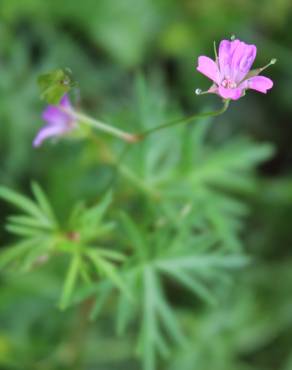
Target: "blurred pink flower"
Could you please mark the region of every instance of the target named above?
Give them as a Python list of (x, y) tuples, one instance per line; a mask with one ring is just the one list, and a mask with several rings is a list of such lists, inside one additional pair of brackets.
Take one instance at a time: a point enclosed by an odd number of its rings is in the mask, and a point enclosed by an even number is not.
[[(207, 92), (217, 94), (225, 99), (237, 100), (244, 95), (247, 89), (252, 89), (265, 94), (273, 85), (273, 81), (266, 77), (258, 75), (268, 66), (254, 70), (250, 70), (255, 59), (257, 50), (255, 45), (250, 45), (236, 39), (231, 41), (227, 40), (220, 41), (218, 57), (216, 55), (216, 62), (206, 56), (200, 56), (198, 59), (198, 63), (197, 70), (213, 81), (214, 83)], [(272, 60), (269, 64), (274, 64), (276, 60)]]
[(58, 137), (62, 136), (76, 128), (76, 120), (74, 117), (74, 111), (70, 101), (68, 95), (64, 95), (59, 104), (55, 106), (51, 105), (47, 106), (42, 115), (43, 120), (47, 122), (39, 131), (35, 138), (33, 142), (33, 146), (36, 147), (40, 146), (43, 142), (45, 140), (52, 137)]

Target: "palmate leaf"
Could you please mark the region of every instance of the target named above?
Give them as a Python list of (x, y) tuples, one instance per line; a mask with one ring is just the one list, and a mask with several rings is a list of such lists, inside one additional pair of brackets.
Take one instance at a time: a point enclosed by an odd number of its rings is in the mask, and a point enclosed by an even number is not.
[[(236, 198), (235, 194), (248, 194), (255, 191), (257, 185), (254, 180), (253, 171), (255, 166), (271, 156), (273, 149), (269, 144), (257, 144), (245, 139), (235, 140), (218, 148), (208, 148), (208, 145), (202, 145), (206, 132), (199, 123), (188, 131), (189, 136), (196, 139), (193, 144), (191, 138), (186, 138), (186, 143), (184, 143), (181, 161), (175, 183), (165, 183), (163, 189), (158, 189), (164, 199), (164, 204), (159, 209), (168, 207), (169, 212), (164, 212), (166, 219), (173, 223), (177, 223), (182, 201), (188, 203), (192, 209), (192, 215), (197, 218), (197, 222), (205, 226), (216, 235), (226, 249), (233, 250), (239, 250), (243, 248), (239, 236), (242, 229), (242, 218), (248, 214), (248, 208), (244, 203)], [(230, 196), (231, 190), (234, 194)]]
[[(73, 305), (79, 304), (83, 302), (88, 299), (95, 299), (94, 303), (90, 312), (90, 317), (89, 315), (90, 320), (96, 320), (101, 313), (105, 305), (111, 296), (114, 289), (114, 285), (109, 281), (104, 280), (99, 282), (91, 282), (91, 283), (79, 288), (72, 291), (72, 295), (69, 303)], [(130, 300), (126, 299), (128, 306)]]
[(49, 201), (39, 185), (32, 183), (32, 189), (35, 201), (4, 187), (0, 187), (0, 196), (4, 199), (23, 211), (24, 215), (10, 216), (5, 229), (18, 236), (20, 240), (4, 250), (0, 257), (0, 269), (9, 265), (16, 266), (22, 270), (28, 270), (32, 267), (40, 264), (56, 254), (68, 255), (70, 259), (63, 286), (59, 304), (61, 309), (67, 308), (72, 302), (75, 290), (79, 288), (80, 281), (90, 286), (94, 280), (98, 284), (103, 281), (108, 281), (123, 292), (129, 299), (130, 294), (118, 271), (119, 265), (126, 259), (121, 252), (95, 244), (97, 238), (107, 236), (111, 231), (113, 224), (103, 219), (112, 199), (111, 192), (107, 193), (98, 204), (90, 207), (80, 206), (73, 207), (73, 211), (68, 224), (64, 230), (60, 229)]
[[(86, 298), (96, 295), (95, 304), (90, 315), (91, 318), (95, 318), (114, 288), (118, 288), (125, 296), (129, 303), (132, 298), (131, 294), (119, 271), (119, 264), (123, 263), (125, 256), (119, 252), (101, 247), (84, 244), (81, 239), (78, 241), (66, 243), (64, 247), (71, 255), (71, 260), (67, 272), (61, 296), (59, 305), (61, 309), (65, 309), (73, 304), (79, 303)], [(85, 282), (85, 286), (79, 286), (80, 279)], [(102, 288), (107, 285), (108, 289)]]
[(0, 269), (1, 269), (14, 262), (14, 263), (18, 261), (26, 254), (36, 245), (37, 241), (37, 240), (32, 239), (28, 239), (23, 241), (16, 244), (12, 247), (5, 248), (1, 253), (0, 258)]
[(12, 204), (16, 207), (22, 210), (27, 214), (32, 217), (36, 219), (40, 219), (41, 221), (46, 222), (48, 221), (47, 218), (36, 204), (28, 198), (24, 196), (23, 196), (16, 192), (7, 188), (1, 186), (0, 189), (0, 197)]
[(32, 186), (32, 190), (35, 196), (35, 201), (32, 200), (12, 190), (2, 186), (0, 188), (0, 197), (20, 210), (24, 211), (24, 216), (14, 216), (9, 218), (8, 226), (17, 227), (29, 230), (45, 229), (52, 230), (57, 229), (58, 225), (56, 219), (49, 202), (45, 194), (40, 187), (40, 186), (33, 182)]
[[(187, 340), (180, 326), (176, 309), (166, 300), (167, 280), (173, 280), (178, 285), (186, 289), (196, 297), (202, 299), (205, 303), (214, 305), (216, 301), (215, 286), (229, 283), (230, 271), (245, 267), (249, 260), (244, 255), (224, 252), (218, 249), (218, 241), (212, 237), (206, 235), (194, 234), (189, 224), (181, 230), (182, 232), (174, 237), (172, 228), (165, 227), (154, 232), (146, 226), (138, 227), (129, 216), (123, 214), (122, 218), (125, 232), (134, 254), (125, 265), (124, 274), (124, 280), (133, 296), (138, 297), (136, 306), (127, 307), (127, 303), (121, 293), (118, 299), (117, 322), (117, 330), (120, 334), (124, 332), (133, 319), (139, 317), (139, 313), (142, 311), (138, 350), (143, 359), (145, 370), (155, 370), (157, 363), (157, 357), (167, 357), (171, 351), (171, 344), (184, 346)], [(141, 248), (145, 249), (146, 253), (141, 253)]]
[(74, 207), (70, 217), (68, 226), (70, 229), (77, 230), (82, 243), (89, 243), (93, 241), (97, 238), (109, 234), (114, 227), (114, 223), (112, 222), (104, 221), (104, 217), (112, 201), (112, 193), (108, 192), (97, 204), (90, 207), (86, 207), (85, 205), (79, 203)]
[[(228, 269), (233, 268), (243, 267), (247, 261), (245, 258), (235, 257), (225, 261), (225, 258), (213, 258), (206, 255), (201, 261), (199, 256), (190, 261), (190, 256), (183, 258), (176, 267), (177, 256), (170, 260), (165, 261), (165, 265), (156, 265), (154, 261), (147, 263), (141, 273), (143, 292), (142, 321), (138, 349), (143, 359), (144, 367), (147, 370), (152, 370), (157, 368), (157, 356), (166, 357), (171, 353), (170, 341), (179, 346), (183, 346), (187, 344), (187, 339), (184, 335), (178, 321), (178, 314), (165, 298), (165, 287), (163, 287), (163, 275), (168, 276), (177, 283), (186, 288), (197, 297), (209, 304), (216, 304), (216, 298), (213, 291), (204, 283), (212, 281), (220, 280), (220, 274), (215, 273), (216, 268), (224, 270), (228, 265)], [(203, 272), (203, 276), (196, 272), (198, 265)], [(210, 268), (210, 276), (208, 276), (208, 270), (206, 266)], [(128, 323), (131, 318), (127, 318)]]
[[(72, 253), (70, 262), (67, 271), (59, 303), (59, 307), (63, 310), (74, 304), (79, 303), (89, 297), (96, 296), (95, 304), (90, 314), (91, 318), (95, 318), (114, 288), (118, 288), (125, 296), (129, 303), (132, 298), (123, 278), (118, 271), (115, 261), (120, 262), (124, 257), (119, 253), (106, 253), (107, 250), (91, 247), (72, 245)], [(86, 285), (79, 285), (80, 281), (86, 282)], [(107, 290), (103, 286), (109, 287)]]
[(11, 233), (16, 235), (20, 240), (4, 250), (0, 256), (0, 267), (5, 267), (9, 265), (17, 264), (23, 270), (28, 270), (33, 266), (42, 262), (51, 251), (55, 244), (55, 239), (58, 228), (58, 224), (49, 202), (41, 188), (34, 182), (32, 189), (35, 196), (35, 201), (28, 198), (14, 191), (4, 187), (0, 187), (0, 197), (17, 208), (24, 212), (24, 214), (7, 217), (6, 229)]
[(243, 201), (238, 199), (234, 196), (232, 197), (216, 188), (198, 187), (195, 194), (194, 190), (185, 191), (185, 194), (171, 194), (174, 197), (173, 202), (166, 202), (159, 207), (164, 214), (165, 222), (173, 224), (176, 229), (180, 230), (188, 224), (192, 223), (193, 227), (199, 230), (207, 230), (215, 239), (221, 243), (221, 247), (227, 250), (241, 251), (243, 248), (241, 237), (244, 226), (243, 221), (249, 213), (249, 209)]
[(34, 195), (36, 200), (39, 207), (43, 212), (43, 213), (47, 215), (52, 222), (54, 222), (54, 220), (56, 225), (57, 223), (57, 221), (54, 213), (50, 203), (46, 195), (37, 182), (32, 182), (32, 191)]
[[(245, 139), (238, 139), (225, 143), (224, 146), (218, 148), (210, 147), (206, 144), (193, 143), (190, 138), (186, 138), (186, 142), (182, 150), (181, 160), (175, 179), (175, 187), (173, 182), (164, 184), (163, 191), (161, 191), (165, 199), (184, 199), (189, 201), (198, 198), (198, 193), (206, 192), (215, 187), (223, 191), (239, 191), (245, 193), (252, 192), (255, 188), (255, 184), (253, 172), (256, 166), (271, 157), (274, 151), (272, 146), (268, 144), (256, 144), (249, 140)], [(188, 130), (184, 135), (192, 137), (192, 130)], [(196, 133), (198, 128), (194, 126), (194, 132)], [(205, 204), (209, 203), (206, 199)]]
[(213, 184), (227, 186), (232, 188), (235, 185), (240, 185), (239, 181), (241, 180), (245, 183), (244, 176), (246, 172), (251, 170), (258, 164), (271, 157), (274, 151), (272, 146), (269, 144), (256, 144), (246, 139), (237, 139), (225, 144), (225, 145), (215, 149), (210, 150), (203, 149), (200, 163), (196, 160), (190, 173), (189, 178), (193, 185), (204, 184)]
[(91, 261), (95, 267), (98, 273), (108, 278), (113, 284), (115, 286), (118, 288), (130, 299), (132, 298), (131, 294), (121, 275), (117, 272), (117, 269), (113, 263), (112, 263), (101, 255), (99, 254), (98, 249), (96, 250), (91, 249), (86, 252), (86, 254)]
[[(118, 288), (129, 304), (132, 300), (131, 293), (124, 281), (124, 279), (119, 272), (115, 262), (120, 262), (124, 260), (124, 256), (120, 253), (113, 251), (108, 251), (103, 248), (88, 247), (80, 245), (74, 245), (74, 250), (70, 261), (61, 296), (59, 305), (61, 309), (65, 309), (72, 304), (80, 303), (82, 300), (96, 295), (95, 304), (90, 314), (91, 319), (96, 318), (108, 298), (114, 289)], [(80, 279), (86, 280), (87, 284), (79, 288), (78, 283)]]
[(156, 368), (156, 352), (163, 356), (170, 354), (163, 335), (159, 329), (159, 324), (163, 324), (164, 328), (173, 341), (179, 345), (185, 344), (185, 339), (182, 334), (172, 310), (166, 302), (161, 289), (159, 281), (154, 270), (149, 266), (145, 268), (143, 275), (144, 300), (142, 324), (139, 341), (139, 345), (142, 351), (144, 365), (146, 370), (151, 370)]
[(0, 270), (9, 266), (15, 269), (23, 271), (27, 271), (31, 269), (34, 265), (39, 265), (46, 261), (48, 257), (50, 249), (54, 246), (54, 240), (51, 238), (44, 235), (38, 235), (27, 238), (21, 240), (10, 246), (5, 248), (1, 251), (0, 258)]

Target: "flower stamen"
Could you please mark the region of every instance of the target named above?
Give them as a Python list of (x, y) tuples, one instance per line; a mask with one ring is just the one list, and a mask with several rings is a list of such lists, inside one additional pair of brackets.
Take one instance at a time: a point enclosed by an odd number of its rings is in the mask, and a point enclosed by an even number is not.
[(221, 85), (225, 88), (236, 88), (237, 86), (237, 84), (233, 81), (227, 78), (226, 78), (222, 81)]

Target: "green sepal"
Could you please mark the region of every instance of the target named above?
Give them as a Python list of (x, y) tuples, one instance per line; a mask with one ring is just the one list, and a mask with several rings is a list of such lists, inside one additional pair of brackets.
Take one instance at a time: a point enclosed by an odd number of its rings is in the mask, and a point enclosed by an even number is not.
[(66, 68), (64, 69), (57, 69), (39, 76), (37, 81), (40, 89), (40, 98), (45, 101), (49, 104), (57, 105), (62, 97), (67, 93), (74, 87), (77, 85), (73, 78), (71, 69)]

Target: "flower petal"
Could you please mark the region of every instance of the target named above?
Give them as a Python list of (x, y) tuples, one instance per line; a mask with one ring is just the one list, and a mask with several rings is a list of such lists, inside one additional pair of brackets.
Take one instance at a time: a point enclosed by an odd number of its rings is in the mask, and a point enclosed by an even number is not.
[(223, 40), (220, 42), (219, 49), (218, 57), (219, 63), (220, 71), (223, 77), (230, 77), (231, 73), (231, 67), (232, 57), (233, 53), (239, 42), (239, 40), (230, 41), (228, 40)]
[(41, 145), (43, 141), (50, 137), (55, 137), (61, 136), (68, 132), (72, 130), (76, 127), (76, 119), (74, 115), (74, 110), (67, 94), (65, 94), (62, 98), (60, 102), (57, 106), (53, 105), (50, 105), (43, 111), (42, 118), (48, 123), (40, 129), (33, 142), (33, 146), (37, 147)]
[(241, 82), (250, 70), (253, 63), (255, 59), (257, 50), (255, 45), (250, 45), (243, 42), (239, 42), (235, 50), (234, 51), (232, 58), (231, 68), (232, 72), (232, 79), (237, 83)]
[(44, 120), (49, 124), (63, 125), (67, 125), (72, 121), (75, 119), (70, 115), (70, 113), (65, 112), (61, 109), (64, 109), (68, 111), (73, 110), (71, 103), (67, 94), (65, 94), (62, 98), (58, 106), (50, 105), (45, 109), (42, 115), (43, 120)]
[(271, 89), (273, 86), (273, 81), (270, 79), (264, 76), (255, 76), (245, 81), (246, 87), (246, 88), (255, 90), (262, 93), (267, 93), (267, 90)]
[(62, 108), (69, 110), (73, 108), (72, 107), (68, 94), (65, 94), (62, 98), (59, 104)]
[(219, 61), (220, 71), (224, 78), (230, 79), (235, 82), (238, 83), (244, 78), (249, 71), (253, 63), (256, 56), (256, 46), (247, 44), (239, 40), (235, 40), (231, 41), (227, 40), (222, 40), (219, 46)]
[(214, 61), (210, 58), (206, 56), (200, 56), (198, 59), (198, 63), (197, 70), (206, 76), (213, 81), (217, 83), (219, 83), (219, 70), (217, 65), (215, 61)]
[(42, 115), (42, 119), (48, 123), (48, 124), (55, 125), (65, 125), (68, 120), (68, 115), (64, 112), (63, 112), (56, 106), (50, 105), (43, 111)]
[(46, 125), (40, 129), (33, 142), (33, 146), (36, 147), (40, 146), (44, 140), (45, 140), (50, 137), (59, 136), (63, 135), (68, 130), (64, 129), (64, 127), (56, 125)]
[(221, 86), (220, 86), (218, 90), (218, 94), (225, 99), (238, 100), (242, 95), (243, 90), (240, 88), (225, 88)]

